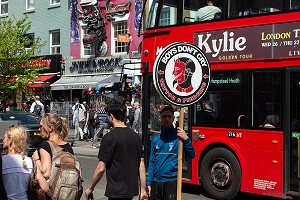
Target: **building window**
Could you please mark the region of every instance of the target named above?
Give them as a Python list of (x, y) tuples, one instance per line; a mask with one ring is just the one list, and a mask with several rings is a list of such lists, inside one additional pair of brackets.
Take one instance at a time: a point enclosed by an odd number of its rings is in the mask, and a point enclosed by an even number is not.
[(50, 31), (50, 54), (59, 54), (60, 52), (60, 30), (56, 30), (54, 31)]
[(34, 9), (34, 0), (26, 0), (26, 10), (30, 10)]
[(27, 40), (24, 45), (25, 45), (25, 49), (26, 51), (30, 50), (32, 45), (33, 45), (34, 41), (34, 33), (27, 33), (29, 34), (25, 34), (25, 36), (27, 39)]
[[(95, 47), (93, 45), (89, 44), (84, 45), (83, 42), (82, 44), (83, 46), (83, 55), (86, 56), (91, 56), (95, 55)], [(84, 39), (87, 35), (88, 36), (87, 26), (86, 28), (86, 26), (82, 26), (82, 34)], [(81, 41), (82, 42), (82, 39)]]
[(50, 0), (50, 5), (53, 5), (60, 4), (60, 0)]
[(118, 38), (117, 40), (119, 34), (127, 34), (127, 21), (121, 21), (113, 24), (113, 26), (114, 32), (113, 30), (114, 35), (113, 40), (114, 48), (111, 48), (115, 51), (112, 53), (126, 53), (127, 51), (128, 43), (124, 42), (118, 42)]
[(0, 0), (1, 9), (0, 10), (0, 15), (7, 15), (8, 13), (8, 0)]

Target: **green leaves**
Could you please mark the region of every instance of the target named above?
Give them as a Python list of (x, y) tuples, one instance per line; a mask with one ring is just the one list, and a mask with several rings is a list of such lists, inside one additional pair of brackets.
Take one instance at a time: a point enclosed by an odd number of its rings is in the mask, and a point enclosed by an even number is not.
[[(31, 27), (31, 22), (28, 22), (28, 17), (23, 18), (18, 20), (14, 17), (10, 18), (0, 18), (0, 85), (0, 91), (4, 93), (3, 97), (7, 97), (11, 94), (15, 94), (17, 89), (26, 90), (27, 84), (32, 82), (37, 79), (38, 74), (41, 70), (45, 69), (45, 66), (37, 66), (34, 62), (30, 62), (39, 52), (40, 54), (41, 48), (46, 44), (38, 37), (32, 37), (28, 32)], [(31, 48), (24, 48), (29, 46)]]

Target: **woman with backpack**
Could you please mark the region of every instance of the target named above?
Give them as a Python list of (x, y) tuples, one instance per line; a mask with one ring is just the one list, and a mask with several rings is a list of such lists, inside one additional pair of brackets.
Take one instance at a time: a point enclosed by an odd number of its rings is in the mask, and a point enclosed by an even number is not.
[(66, 140), (68, 133), (68, 122), (66, 118), (63, 118), (56, 114), (52, 113), (46, 113), (42, 118), (40, 122), (40, 129), (42, 138), (47, 139), (42, 142), (34, 153), (33, 152), (32, 158), (36, 163), (37, 167), (40, 171), (45, 179), (48, 180), (51, 174), (53, 153), (52, 152), (54, 147), (62, 148), (63, 151), (66, 151), (74, 155), (73, 150), (71, 146)]

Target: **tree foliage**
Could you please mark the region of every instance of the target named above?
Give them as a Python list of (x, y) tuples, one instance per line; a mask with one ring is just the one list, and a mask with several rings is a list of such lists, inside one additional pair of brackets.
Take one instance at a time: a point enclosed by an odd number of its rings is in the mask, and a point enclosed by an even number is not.
[[(7, 98), (10, 94), (15, 94), (17, 89), (26, 90), (28, 83), (32, 82), (37, 79), (38, 72), (46, 68), (44, 66), (40, 66), (34, 62), (30, 62), (39, 52), (40, 54), (41, 49), (45, 44), (39, 37), (32, 39), (28, 33), (31, 27), (31, 22), (28, 22), (28, 16), (18, 20), (14, 17), (10, 18), (0, 18), (0, 85), (0, 89), (1, 95), (3, 99)], [(31, 44), (30, 48), (24, 48), (30, 44)]]

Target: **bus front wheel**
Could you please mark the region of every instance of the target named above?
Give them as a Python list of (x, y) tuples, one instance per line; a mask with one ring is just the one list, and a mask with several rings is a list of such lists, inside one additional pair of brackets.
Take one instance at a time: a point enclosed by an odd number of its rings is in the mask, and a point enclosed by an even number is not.
[(241, 181), (241, 169), (239, 163), (237, 159), (229, 150), (222, 148), (216, 148), (209, 151), (204, 157), (201, 163), (200, 169), (200, 173), (201, 183), (204, 189), (208, 195), (215, 199), (221, 200), (234, 199), (238, 194), (240, 189)]

